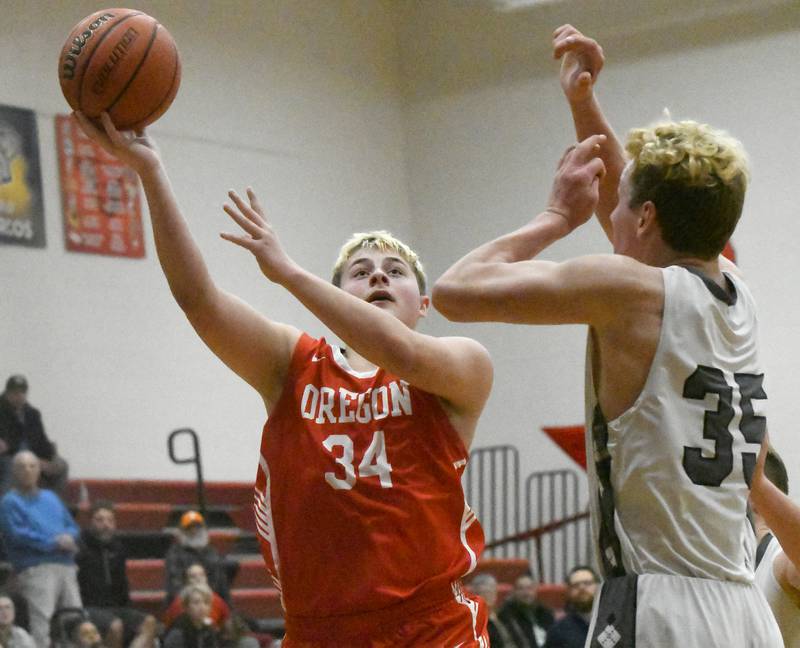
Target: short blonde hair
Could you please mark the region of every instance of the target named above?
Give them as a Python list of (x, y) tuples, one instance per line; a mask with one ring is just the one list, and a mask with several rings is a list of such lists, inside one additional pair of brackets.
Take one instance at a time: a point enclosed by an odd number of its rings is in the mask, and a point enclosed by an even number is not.
[(194, 594), (200, 594), (205, 602), (209, 604), (212, 602), (213, 597), (213, 593), (211, 589), (208, 585), (194, 584), (183, 586), (179, 594), (181, 602), (184, 608), (187, 608), (189, 603), (190, 597)]
[(721, 252), (737, 225), (742, 209), (749, 176), (748, 162), (741, 143), (724, 132), (694, 121), (666, 121), (648, 127), (630, 130), (625, 147), (632, 161), (630, 174), (631, 190), (629, 206), (635, 208), (647, 201), (653, 202), (665, 242), (675, 251), (692, 254), (704, 259), (711, 259)]
[(341, 283), (341, 277), (345, 266), (349, 259), (359, 250), (363, 248), (371, 249), (377, 249), (382, 252), (394, 252), (407, 262), (413, 271), (421, 294), (426, 294), (426, 277), (423, 266), (417, 254), (407, 245), (385, 230), (378, 230), (364, 233), (355, 233), (341, 248), (333, 270), (332, 283), (338, 287)]

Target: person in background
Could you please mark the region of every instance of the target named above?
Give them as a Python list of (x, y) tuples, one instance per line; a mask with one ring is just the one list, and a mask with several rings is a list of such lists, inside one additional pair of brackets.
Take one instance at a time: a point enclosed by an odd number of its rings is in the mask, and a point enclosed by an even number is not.
[(208, 528), (202, 515), (196, 511), (187, 511), (180, 519), (177, 541), (169, 548), (165, 558), (167, 600), (172, 601), (178, 594), (185, 583), (185, 573), (192, 564), (200, 563), (204, 568), (210, 588), (227, 601), (230, 596), (227, 562), (209, 542)]
[(116, 518), (113, 505), (110, 501), (97, 501), (91, 505), (89, 527), (82, 531), (76, 560), (78, 567), (78, 579), (82, 599), (91, 619), (100, 631), (106, 644), (112, 648), (129, 644), (139, 631), (148, 615), (131, 608), (125, 549), (116, 534)]
[(788, 498), (788, 474), (784, 463), (776, 451), (770, 447), (760, 462), (763, 467), (756, 476), (751, 494), (751, 506), (758, 545), (756, 560), (755, 583), (764, 594), (779, 626), (786, 648), (800, 648), (800, 507)]
[(489, 612), (488, 619), (488, 627), (489, 643), (492, 648), (518, 648), (512, 633), (498, 617), (496, 611), (498, 596), (498, 584), (496, 579), (492, 574), (483, 573), (474, 577), (469, 584), (469, 589), (475, 594), (483, 598), (486, 603)]
[(15, 456), (12, 464), (15, 488), (4, 495), (0, 501), (0, 526), (3, 532), (9, 559), (15, 570), (19, 587), (29, 606), (31, 632), (38, 646), (45, 647), (49, 644), (50, 619), (58, 607), (82, 607), (75, 560), (79, 530), (72, 517), (56, 494), (49, 490), (39, 488), (40, 460), (30, 451), (21, 451)]
[(12, 475), (11, 464), (13, 456), (21, 450), (29, 450), (37, 456), (41, 465), (41, 486), (53, 490), (61, 497), (67, 484), (68, 470), (68, 463), (57, 454), (56, 447), (49, 439), (44, 428), (40, 411), (29, 404), (27, 397), (29, 388), (27, 379), (19, 374), (8, 377), (5, 390), (0, 397), (0, 495), (11, 487)]
[(207, 585), (191, 584), (182, 589), (180, 595), (185, 612), (178, 617), (164, 639), (163, 648), (218, 648), (221, 644), (220, 634), (212, 622), (210, 616), (212, 600), (212, 591)]
[(541, 648), (545, 642), (547, 632), (554, 622), (554, 616), (551, 610), (537, 601), (536, 595), (537, 583), (530, 574), (524, 574), (515, 580), (513, 593), (500, 609), (497, 615), (500, 619), (512, 633), (517, 644), (524, 648)]
[(0, 645), (4, 648), (35, 648), (34, 640), (28, 632), (15, 624), (15, 606), (13, 601), (8, 595), (0, 595)]
[(565, 579), (567, 591), (566, 615), (558, 621), (548, 630), (545, 648), (583, 648), (589, 628), (593, 604), (598, 585), (598, 577), (591, 567), (582, 565), (571, 568)]
[[(226, 602), (212, 588), (212, 601), (208, 615), (212, 623), (218, 630), (222, 630), (231, 616), (230, 609)], [(184, 573), (184, 586), (195, 585), (210, 587), (208, 581), (206, 572), (202, 564), (196, 563), (189, 566)], [(186, 611), (183, 602), (183, 597), (179, 593), (173, 600), (164, 614), (163, 620), (166, 627), (170, 628), (179, 616)]]

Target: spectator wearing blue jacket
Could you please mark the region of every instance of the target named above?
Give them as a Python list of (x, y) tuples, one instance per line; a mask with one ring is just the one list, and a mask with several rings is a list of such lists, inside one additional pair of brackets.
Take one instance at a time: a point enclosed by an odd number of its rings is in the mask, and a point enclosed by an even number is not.
[(37, 487), (41, 470), (38, 458), (30, 450), (15, 454), (12, 466), (15, 488), (4, 495), (0, 503), (0, 523), (4, 536), (8, 557), (14, 568), (21, 592), (29, 604), (31, 633), (38, 646), (45, 648), (49, 645), (49, 625), (53, 612), (62, 607), (82, 607), (75, 558), (79, 528), (55, 492)]

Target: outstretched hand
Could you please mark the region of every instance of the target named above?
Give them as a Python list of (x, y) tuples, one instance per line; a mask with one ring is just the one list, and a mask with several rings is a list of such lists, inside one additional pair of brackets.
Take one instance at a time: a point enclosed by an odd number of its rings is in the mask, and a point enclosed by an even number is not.
[(99, 145), (107, 152), (132, 168), (141, 175), (142, 172), (160, 163), (160, 156), (154, 141), (149, 137), (143, 128), (136, 131), (118, 131), (107, 112), (103, 112), (100, 116), (103, 131), (81, 112), (75, 111), (73, 115), (87, 136)]
[(230, 190), (227, 194), (236, 207), (226, 204), (222, 207), (233, 221), (239, 225), (244, 232), (240, 234), (226, 233), (219, 234), (222, 238), (250, 251), (254, 255), (263, 274), (273, 282), (280, 283), (286, 278), (295, 266), (291, 259), (286, 255), (274, 230), (266, 219), (264, 212), (252, 188), (247, 187), (248, 203), (234, 191)]
[(549, 201), (547, 211), (560, 215), (568, 224), (570, 231), (581, 225), (591, 218), (599, 199), (599, 184), (606, 171), (605, 165), (600, 157), (601, 148), (606, 139), (606, 135), (593, 135), (568, 148), (559, 163)]
[(571, 25), (567, 24), (556, 29), (553, 35), (553, 57), (561, 60), (560, 82), (565, 95), (571, 104), (580, 103), (591, 98), (593, 94), (593, 87), (604, 64), (604, 57), (602, 47), (594, 40), (585, 36)]

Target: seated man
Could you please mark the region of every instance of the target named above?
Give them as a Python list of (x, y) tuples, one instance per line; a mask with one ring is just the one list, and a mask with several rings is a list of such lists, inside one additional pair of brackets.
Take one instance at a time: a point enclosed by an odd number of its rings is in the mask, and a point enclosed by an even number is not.
[(15, 456), (12, 464), (15, 488), (4, 495), (0, 503), (0, 526), (3, 532), (9, 559), (15, 570), (20, 589), (28, 602), (32, 634), (38, 646), (47, 646), (49, 642), (49, 624), (54, 611), (60, 607), (82, 607), (76, 574), (75, 554), (77, 550), (78, 527), (61, 501), (52, 491), (39, 488), (40, 462), (31, 451), (22, 451)]
[(0, 645), (5, 647), (22, 648), (36, 648), (33, 639), (28, 632), (15, 624), (15, 606), (13, 601), (8, 595), (0, 595)]
[(97, 501), (90, 507), (90, 526), (81, 532), (79, 551), (76, 558), (81, 596), (91, 619), (102, 634), (106, 644), (111, 647), (129, 645), (148, 616), (130, 607), (129, 585), (126, 570), (126, 555), (124, 547), (116, 535), (116, 521), (113, 504), (107, 501)]
[(525, 648), (539, 648), (544, 645), (547, 631), (554, 622), (553, 612), (536, 600), (536, 581), (529, 575), (525, 574), (516, 578), (513, 593), (500, 609), (498, 615), (500, 619), (511, 630), (517, 644)]
[(520, 648), (515, 641), (512, 633), (498, 617), (496, 611), (498, 595), (498, 584), (496, 578), (490, 573), (480, 573), (470, 581), (468, 588), (475, 594), (483, 598), (488, 608), (488, 625), (489, 645), (493, 648)]
[(67, 482), (68, 466), (65, 460), (57, 455), (55, 444), (50, 441), (44, 429), (40, 411), (27, 402), (28, 382), (23, 375), (13, 375), (7, 379), (5, 390), (0, 397), (0, 494), (6, 492), (11, 485), (11, 462), (14, 455), (21, 450), (31, 450), (41, 462), (41, 486), (53, 490), (62, 497)]
[(169, 549), (165, 558), (167, 600), (171, 601), (183, 589), (185, 572), (192, 564), (199, 563), (204, 567), (209, 586), (225, 600), (229, 599), (229, 582), (227, 572), (226, 561), (209, 542), (208, 530), (202, 515), (196, 511), (187, 511), (180, 519), (180, 526), (176, 542)]
[(555, 623), (548, 632), (545, 648), (583, 648), (588, 633), (594, 599), (598, 586), (598, 578), (593, 569), (584, 565), (579, 565), (570, 570), (565, 580), (567, 587), (567, 596), (566, 615)]

